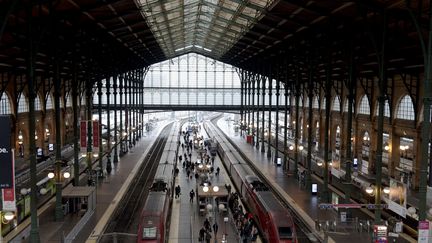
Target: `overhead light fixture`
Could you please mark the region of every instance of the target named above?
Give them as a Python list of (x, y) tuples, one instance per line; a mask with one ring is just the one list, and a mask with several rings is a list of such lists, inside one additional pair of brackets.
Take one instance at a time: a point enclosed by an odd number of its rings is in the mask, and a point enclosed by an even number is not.
[(374, 190), (372, 187), (368, 187), (364, 190), (369, 194), (372, 194)]

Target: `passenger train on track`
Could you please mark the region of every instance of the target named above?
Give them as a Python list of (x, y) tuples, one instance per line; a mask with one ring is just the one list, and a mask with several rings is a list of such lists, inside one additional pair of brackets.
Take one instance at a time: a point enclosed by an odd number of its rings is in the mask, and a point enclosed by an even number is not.
[(226, 169), (243, 200), (249, 208), (255, 219), (265, 240), (272, 243), (278, 242), (283, 243), (297, 243), (298, 241), (294, 222), (290, 210), (284, 206), (269, 188), (256, 174), (253, 170), (240, 156), (226, 138), (217, 131), (214, 125), (206, 122), (205, 127), (208, 133), (218, 140), (218, 152)]
[(161, 243), (167, 241), (167, 235), (169, 228), (169, 220), (174, 187), (174, 179), (179, 143), (179, 135), (180, 125), (176, 124), (173, 128), (173, 130), (178, 132), (171, 132), (166, 144), (151, 187), (143, 209), (141, 214), (140, 223), (138, 227), (137, 240), (138, 243)]

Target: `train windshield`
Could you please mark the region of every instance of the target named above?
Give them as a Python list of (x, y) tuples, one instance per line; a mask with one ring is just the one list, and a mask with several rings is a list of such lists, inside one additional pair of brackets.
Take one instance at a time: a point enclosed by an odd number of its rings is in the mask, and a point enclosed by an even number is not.
[(142, 238), (145, 239), (152, 239), (156, 238), (157, 232), (157, 228), (155, 227), (144, 227), (143, 229), (143, 233)]
[(291, 239), (292, 237), (292, 231), (291, 227), (280, 227), (278, 228), (279, 234), (280, 239)]

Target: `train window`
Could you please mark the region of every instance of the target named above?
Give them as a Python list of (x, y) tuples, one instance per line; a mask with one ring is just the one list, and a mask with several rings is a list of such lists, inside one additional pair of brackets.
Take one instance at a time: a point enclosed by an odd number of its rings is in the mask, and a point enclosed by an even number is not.
[(279, 235), (280, 239), (288, 239), (292, 238), (292, 231), (291, 227), (279, 227), (278, 230), (279, 231)]
[(143, 234), (142, 238), (145, 239), (151, 239), (156, 238), (157, 228), (155, 227), (144, 227), (143, 232)]

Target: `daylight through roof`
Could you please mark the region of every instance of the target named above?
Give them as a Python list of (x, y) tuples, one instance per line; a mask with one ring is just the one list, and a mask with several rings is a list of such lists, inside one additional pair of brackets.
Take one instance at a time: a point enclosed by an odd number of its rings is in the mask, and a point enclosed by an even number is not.
[(192, 51), (206, 55), (217, 59), (227, 52), (263, 15), (264, 11), (272, 4), (274, 0), (253, 0), (247, 1), (235, 0), (237, 1), (213, 0), (137, 0), (138, 5), (157, 41), (168, 58), (180, 55)]

